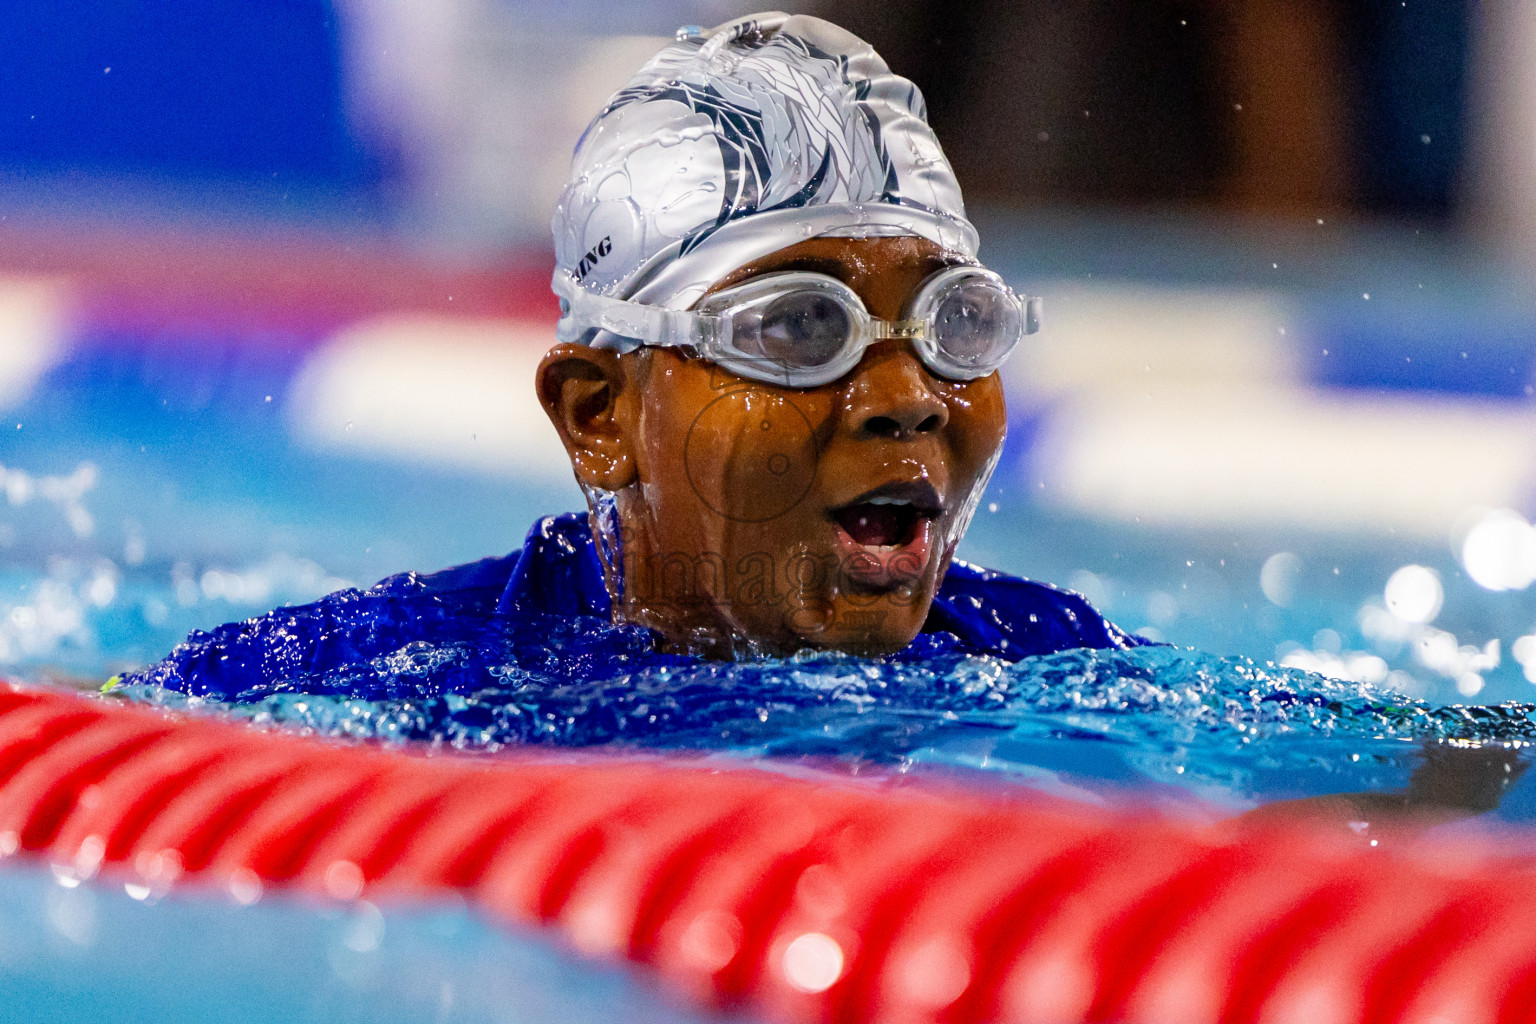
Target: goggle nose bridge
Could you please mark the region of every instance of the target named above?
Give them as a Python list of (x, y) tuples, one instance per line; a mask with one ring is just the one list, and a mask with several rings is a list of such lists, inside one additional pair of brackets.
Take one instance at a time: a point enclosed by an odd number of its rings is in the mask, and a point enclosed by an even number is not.
[(906, 340), (922, 338), (927, 333), (928, 321), (920, 319), (910, 319), (891, 321), (870, 317), (872, 336), (875, 340), (897, 339)]

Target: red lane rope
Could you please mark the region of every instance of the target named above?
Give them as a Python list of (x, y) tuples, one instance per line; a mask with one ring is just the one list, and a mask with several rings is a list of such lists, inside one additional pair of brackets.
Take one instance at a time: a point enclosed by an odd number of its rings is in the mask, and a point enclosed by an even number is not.
[(912, 1024), (1123, 1022), (1130, 1024), (1511, 1024), (1536, 1020), (1536, 871), (1532, 861), (1466, 847), (1453, 857), (1370, 850), (1281, 829), (1242, 834), (1032, 798), (1008, 799), (828, 779), (819, 781), (696, 761), (543, 753), (496, 757), (430, 756), (332, 744), (211, 719), (171, 716), (143, 707), (0, 684), (0, 853), (26, 852), (75, 869), (161, 889), (182, 875), (249, 893), (254, 880), (343, 899), (457, 891), (517, 924), (551, 926), (576, 950), (642, 962), (694, 997), (785, 1021)]

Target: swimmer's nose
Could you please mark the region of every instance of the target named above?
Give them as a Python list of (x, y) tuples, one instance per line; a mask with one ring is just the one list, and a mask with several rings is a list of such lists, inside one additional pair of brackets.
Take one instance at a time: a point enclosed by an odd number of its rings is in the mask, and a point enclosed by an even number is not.
[(860, 436), (903, 441), (938, 432), (947, 424), (949, 408), (930, 388), (927, 376), (915, 354), (904, 346), (881, 354), (871, 352), (855, 372), (845, 394), (845, 420)]

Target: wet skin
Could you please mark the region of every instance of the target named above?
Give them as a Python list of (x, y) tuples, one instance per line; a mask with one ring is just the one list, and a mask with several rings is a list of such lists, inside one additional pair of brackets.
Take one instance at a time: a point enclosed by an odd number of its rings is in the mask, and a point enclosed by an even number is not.
[[(623, 582), (617, 618), (652, 627), (674, 648), (720, 657), (748, 648), (775, 654), (820, 647), (872, 655), (900, 650), (917, 634), (1003, 443), (1006, 414), (998, 375), (957, 383), (929, 373), (906, 340), (877, 342), (850, 373), (825, 387), (791, 389), (744, 379), (676, 349), (647, 348), (622, 356), (577, 345), (559, 345), (546, 355), (537, 376), (540, 399), (568, 450), (578, 481), (589, 491), (614, 492), (623, 533), (623, 564), (606, 567)], [(965, 260), (922, 238), (812, 238), (738, 269), (715, 286), (715, 291), (776, 270), (813, 270), (851, 286), (875, 318), (900, 320), (910, 297), (929, 274)]]

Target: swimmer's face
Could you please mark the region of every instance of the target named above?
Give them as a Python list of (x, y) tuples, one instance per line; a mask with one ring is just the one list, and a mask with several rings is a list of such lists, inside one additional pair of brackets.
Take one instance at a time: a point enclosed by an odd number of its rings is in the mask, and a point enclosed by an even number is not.
[[(540, 397), (567, 446), (579, 481), (589, 488), (616, 492), (623, 532), (624, 564), (609, 568), (624, 581), (620, 617), (655, 628), (677, 645), (723, 654), (744, 639), (772, 653), (812, 647), (871, 654), (900, 650), (919, 632), (955, 548), (1002, 446), (1006, 416), (997, 374), (969, 382), (950, 381), (927, 370), (907, 341), (887, 340), (870, 347), (852, 372), (825, 386), (795, 390), (748, 380), (674, 349), (647, 348), (624, 356), (578, 346), (558, 345), (540, 366)], [(745, 266), (715, 285), (717, 290), (775, 271), (806, 270), (830, 275), (852, 287), (875, 318), (898, 320), (914, 291), (933, 272), (963, 260), (922, 238), (810, 239)]]

